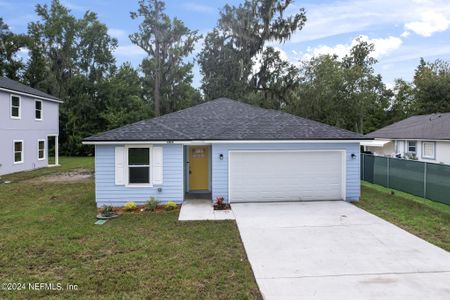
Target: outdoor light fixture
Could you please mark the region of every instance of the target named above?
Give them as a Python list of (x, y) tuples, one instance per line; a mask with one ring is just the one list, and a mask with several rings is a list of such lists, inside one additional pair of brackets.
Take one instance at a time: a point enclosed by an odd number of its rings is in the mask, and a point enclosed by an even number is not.
[(157, 190), (158, 192), (162, 192), (162, 188), (160, 186)]
[(352, 153), (351, 156), (352, 159), (356, 159), (356, 154)]
[(223, 154), (219, 154), (219, 159), (222, 160), (223, 160), (224, 156)]

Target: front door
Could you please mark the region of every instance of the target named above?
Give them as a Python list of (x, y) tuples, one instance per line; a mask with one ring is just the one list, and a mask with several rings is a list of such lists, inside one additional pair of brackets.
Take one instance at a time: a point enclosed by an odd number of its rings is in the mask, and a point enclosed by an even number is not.
[(208, 154), (209, 146), (190, 146), (189, 149), (189, 191), (202, 190), (209, 190), (209, 152)]

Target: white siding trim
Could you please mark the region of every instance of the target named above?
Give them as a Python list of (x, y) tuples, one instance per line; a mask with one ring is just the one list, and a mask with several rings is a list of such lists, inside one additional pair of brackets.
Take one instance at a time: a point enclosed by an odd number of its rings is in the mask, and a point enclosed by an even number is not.
[(26, 96), (34, 98), (41, 99), (53, 102), (59, 103), (63, 103), (64, 102), (60, 100), (50, 99), (52, 98), (43, 97), (27, 93), (21, 92), (14, 90), (3, 88), (0, 87), (0, 91), (4, 91), (10, 93)]
[(366, 139), (356, 140), (292, 140), (205, 140), (189, 141), (185, 140), (175, 141), (83, 141), (82, 144), (89, 145), (115, 145), (119, 144), (124, 145), (136, 144), (134, 145), (168, 144), (199, 145), (216, 144), (264, 144), (295, 143), (354, 143), (358, 143), (365, 140), (373, 140), (371, 137)]

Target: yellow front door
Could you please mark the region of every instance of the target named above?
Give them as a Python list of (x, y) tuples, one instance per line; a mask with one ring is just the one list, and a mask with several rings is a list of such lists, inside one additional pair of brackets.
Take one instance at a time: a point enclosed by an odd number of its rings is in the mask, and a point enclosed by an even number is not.
[(189, 187), (190, 191), (197, 190), (209, 190), (209, 153), (208, 154), (209, 146), (190, 146), (189, 149)]

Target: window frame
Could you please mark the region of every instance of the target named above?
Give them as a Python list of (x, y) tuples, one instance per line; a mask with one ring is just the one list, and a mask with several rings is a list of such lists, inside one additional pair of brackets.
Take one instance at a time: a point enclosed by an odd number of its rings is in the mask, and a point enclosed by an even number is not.
[[(46, 148), (45, 139), (38, 139), (37, 142), (37, 159), (41, 161), (46, 159)], [(40, 152), (39, 143), (42, 142), (44, 143), (44, 146), (42, 150), (43, 150), (43, 156), (41, 159), (39, 156)]]
[[(21, 119), (21, 111), (22, 105), (21, 96), (19, 95), (14, 94), (10, 94), (10, 118), (13, 119)], [(13, 97), (17, 97), (19, 101), (18, 112), (18, 116), (13, 116)]]
[[(409, 153), (413, 153), (417, 155), (417, 141), (411, 140), (407, 140), (407, 144), (406, 145), (407, 151), (405, 152)], [(414, 148), (415, 150), (414, 151), (410, 151), (410, 143), (415, 143)]]
[[(129, 145), (125, 146), (125, 158), (126, 162), (125, 177), (126, 182), (125, 186), (128, 187), (153, 187), (153, 161), (152, 146), (150, 145)], [(148, 167), (149, 171), (149, 182), (147, 183), (130, 183), (129, 172), (130, 165), (129, 162), (129, 149), (131, 148), (145, 148), (149, 150), (149, 164), (147, 165), (131, 165), (131, 167)]]
[[(13, 140), (13, 163), (16, 164), (23, 164), (24, 162), (24, 141), (22, 140)], [(21, 152), (20, 150), (21, 155), (21, 159), (20, 161), (16, 161), (15, 156), (16, 158), (16, 146), (15, 148), (16, 143), (21, 143)]]
[[(35, 99), (35, 105), (34, 109), (35, 115), (34, 113), (35, 117), (35, 120), (38, 121), (42, 121), (43, 119), (43, 102), (44, 101), (40, 100)], [(36, 108), (36, 105), (39, 101), (41, 104), (41, 109), (39, 110)], [(36, 113), (38, 110), (40, 113), (40, 118), (36, 118)]]
[[(436, 158), (436, 142), (432, 141), (423, 141), (422, 144), (422, 150), (421, 157), (424, 159), (428, 159), (435, 160)], [(434, 155), (430, 156), (425, 155), (425, 144), (427, 144), (427, 143), (432, 145), (433, 147), (433, 154)]]

